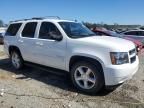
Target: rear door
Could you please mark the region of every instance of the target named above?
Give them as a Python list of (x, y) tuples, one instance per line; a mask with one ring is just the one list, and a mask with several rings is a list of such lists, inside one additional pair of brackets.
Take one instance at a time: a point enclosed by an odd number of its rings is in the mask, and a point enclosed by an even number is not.
[(25, 24), (23, 29), (20, 34), (20, 38), (18, 40), (18, 45), (20, 48), (20, 50), (24, 59), (24, 60), (28, 61), (36, 63), (34, 62), (36, 62), (35, 51), (36, 50), (35, 46), (35, 42), (36, 38), (35, 39), (37, 24), (39, 23), (35, 22), (29, 22)]
[(7, 54), (9, 54), (8, 49), (9, 45), (12, 45), (17, 46), (17, 39), (19, 38), (18, 31), (19, 33), (21, 26), (22, 28), (22, 23), (12, 23), (12, 25), (11, 23), (6, 31), (4, 38), (4, 48)]
[(137, 37), (144, 45), (144, 31), (139, 31), (139, 36)]

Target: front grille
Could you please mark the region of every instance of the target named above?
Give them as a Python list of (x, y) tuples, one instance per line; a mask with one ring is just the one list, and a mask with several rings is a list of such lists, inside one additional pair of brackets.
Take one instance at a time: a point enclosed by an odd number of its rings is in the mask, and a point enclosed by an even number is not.
[(136, 60), (136, 55), (137, 53), (135, 48), (129, 51), (130, 63), (134, 63)]
[(130, 59), (131, 63), (135, 62), (136, 60), (136, 56), (135, 56), (131, 58)]
[(129, 51), (129, 55), (131, 55), (135, 53), (136, 51), (136, 49), (133, 49)]

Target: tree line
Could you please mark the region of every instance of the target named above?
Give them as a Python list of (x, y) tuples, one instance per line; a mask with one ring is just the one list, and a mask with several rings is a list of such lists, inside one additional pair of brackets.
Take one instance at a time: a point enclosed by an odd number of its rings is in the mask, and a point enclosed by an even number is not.
[[(139, 25), (120, 25), (116, 23), (112, 24), (113, 25), (106, 24), (102, 22), (103, 23), (96, 23), (86, 22), (82, 22), (84, 25), (91, 29), (94, 28), (98, 27), (102, 27), (110, 30), (115, 29), (131, 29), (136, 28), (141, 26)], [(6, 24), (4, 24), (3, 20), (0, 20), (0, 27), (4, 27), (8, 25)]]
[(116, 23), (115, 23), (111, 25), (103, 23), (94, 23), (86, 22), (82, 22), (84, 25), (91, 29), (93, 28), (102, 27), (110, 30), (115, 29), (132, 29), (140, 27), (142, 25), (120, 25)]

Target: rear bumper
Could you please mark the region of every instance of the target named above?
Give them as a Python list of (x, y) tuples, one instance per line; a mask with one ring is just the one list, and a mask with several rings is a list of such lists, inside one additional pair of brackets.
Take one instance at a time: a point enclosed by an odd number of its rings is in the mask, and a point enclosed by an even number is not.
[(107, 86), (111, 86), (120, 84), (126, 81), (127, 80), (131, 79), (134, 74), (138, 71), (139, 65), (139, 61), (138, 57), (137, 57), (135, 62), (131, 64), (119, 65), (120, 66), (112, 65), (110, 66), (105, 68), (104, 71), (105, 81), (105, 85)]

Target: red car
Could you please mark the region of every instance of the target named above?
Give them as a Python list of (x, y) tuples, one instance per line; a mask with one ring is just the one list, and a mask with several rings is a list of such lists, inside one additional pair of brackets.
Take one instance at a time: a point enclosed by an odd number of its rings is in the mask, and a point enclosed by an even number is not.
[(109, 36), (122, 38), (128, 40), (132, 41), (136, 46), (137, 48), (138, 53), (143, 47), (143, 44), (139, 41), (132, 38), (125, 37), (120, 34), (117, 33), (112, 31), (100, 29), (94, 29), (93, 31), (96, 35), (103, 36)]

